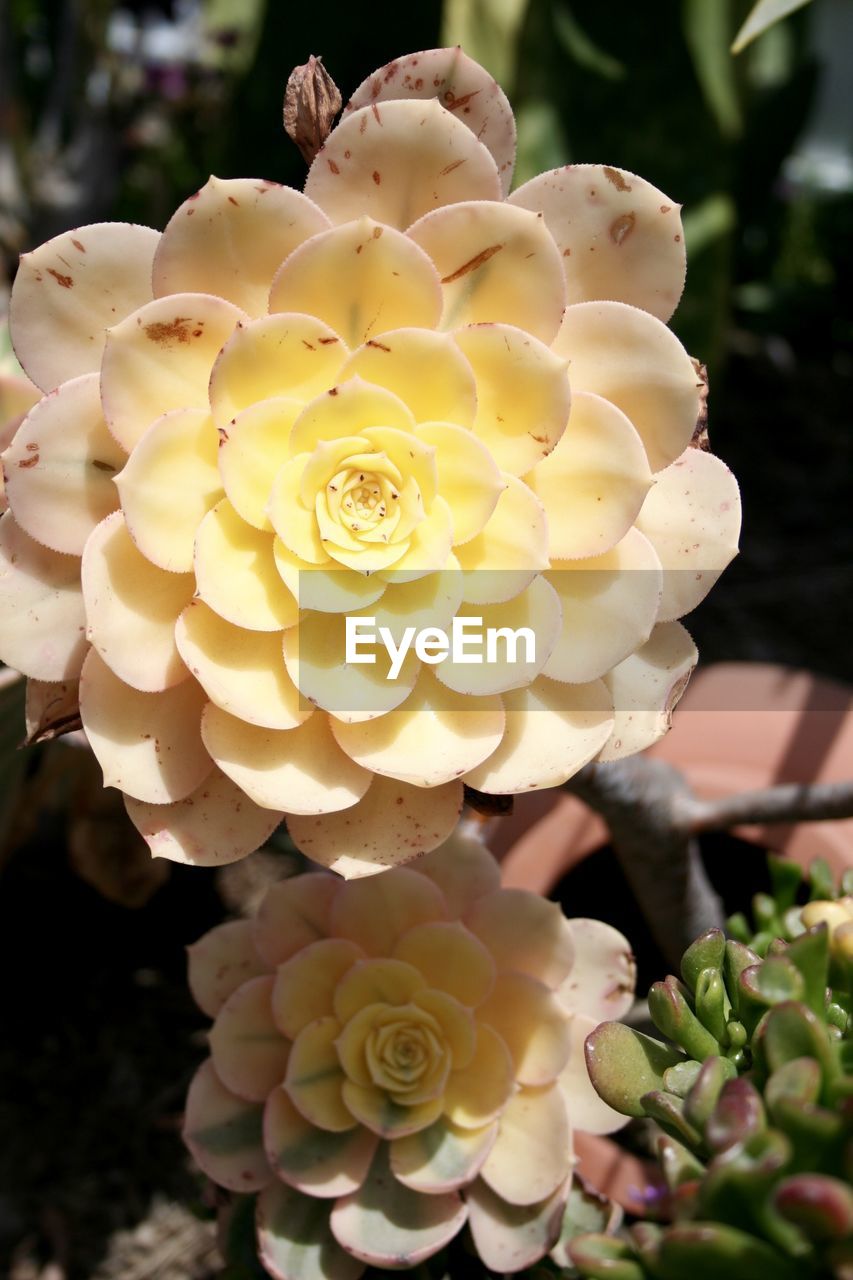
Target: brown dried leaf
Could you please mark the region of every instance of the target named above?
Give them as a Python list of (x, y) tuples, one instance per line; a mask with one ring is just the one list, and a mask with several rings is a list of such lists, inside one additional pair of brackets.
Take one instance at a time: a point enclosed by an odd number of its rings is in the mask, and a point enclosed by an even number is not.
[(319, 58), (311, 55), (306, 64), (294, 68), (287, 82), (284, 101), (284, 127), (288, 135), (297, 146), (307, 163), (311, 163), (331, 131), (335, 117), (342, 107), (342, 100), (340, 92)]
[(28, 746), (52, 740), (82, 727), (79, 712), (79, 682), (75, 680), (64, 682), (48, 682), (29, 679), (27, 683), (25, 716), (26, 720), (26, 737), (23, 745)]
[(697, 385), (699, 392), (699, 411), (696, 424), (690, 446), (704, 451), (710, 451), (710, 444), (708, 430), (708, 407), (709, 385), (707, 366), (692, 357), (692, 362), (697, 375)]

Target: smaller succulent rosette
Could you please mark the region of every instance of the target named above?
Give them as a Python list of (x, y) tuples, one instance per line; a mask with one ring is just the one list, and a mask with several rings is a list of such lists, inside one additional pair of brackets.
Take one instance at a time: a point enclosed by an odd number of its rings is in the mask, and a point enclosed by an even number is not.
[(633, 998), (635, 967), (627, 942), (615, 929), (594, 920), (567, 920), (556, 905), (528, 891), (501, 889), (497, 865), (480, 841), (458, 834), (412, 868), (397, 868), (379, 877), (348, 881), (321, 871), (277, 883), (267, 893), (254, 919), (218, 925), (190, 948), (190, 985), (197, 1002), (213, 1019), (209, 1057), (195, 1074), (186, 1105), (185, 1140), (200, 1167), (219, 1185), (237, 1192), (258, 1193), (258, 1248), (263, 1265), (278, 1280), (356, 1280), (367, 1264), (392, 1269), (416, 1265), (444, 1247), (467, 1224), (484, 1265), (504, 1273), (522, 1269), (546, 1255), (557, 1239), (573, 1172), (572, 1131), (611, 1132), (626, 1122), (591, 1089), (583, 1054), (584, 1039), (602, 1019), (622, 1016)]

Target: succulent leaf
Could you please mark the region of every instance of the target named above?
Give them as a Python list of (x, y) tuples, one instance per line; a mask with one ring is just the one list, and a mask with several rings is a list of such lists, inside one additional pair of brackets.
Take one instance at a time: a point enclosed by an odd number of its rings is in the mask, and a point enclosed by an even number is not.
[(587, 1039), (585, 1049), (587, 1066), (595, 1089), (607, 1104), (626, 1115), (644, 1116), (643, 1094), (664, 1089), (664, 1072), (687, 1059), (677, 1051), (621, 1023), (604, 1022)]

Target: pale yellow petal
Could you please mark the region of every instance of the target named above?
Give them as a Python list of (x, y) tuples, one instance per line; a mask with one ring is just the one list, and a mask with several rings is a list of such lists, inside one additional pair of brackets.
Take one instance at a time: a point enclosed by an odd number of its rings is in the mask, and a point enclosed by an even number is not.
[(438, 848), (419, 860), (418, 871), (433, 880), (441, 889), (447, 903), (450, 919), (459, 919), (479, 897), (495, 890), (500, 885), (500, 874), (497, 862), (483, 842), (477, 837), (464, 834), (457, 830)]
[(322, 320), (352, 348), (389, 330), (407, 326), (434, 328), (440, 317), (442, 304), (440, 279), (429, 257), (405, 235), (364, 215), (365, 209), (358, 208), (351, 222), (313, 237), (291, 255), (277, 273), (270, 292), (269, 312), (304, 312)]
[(410, 868), (400, 868), (393, 873), (375, 880), (350, 882), (342, 887), (332, 907), (332, 927), (336, 935), (348, 938), (359, 945), (368, 955), (387, 956), (401, 936), (414, 926), (446, 918), (446, 908), (442, 894), (433, 882)]
[(272, 996), (272, 1011), (275, 1022), (284, 1035), (293, 1040), (310, 1021), (335, 1014), (336, 991), (341, 980), (364, 954), (361, 948), (351, 941), (341, 938), (326, 938), (308, 945), (280, 965), (276, 973)]
[(212, 928), (187, 948), (188, 962), (188, 985), (197, 1004), (209, 1017), (214, 1018), (230, 994), (249, 979), (263, 975), (269, 969), (256, 953), (252, 941), (252, 929), (249, 920), (229, 920)]
[(505, 602), (512, 599), (528, 588), (540, 570), (548, 566), (548, 527), (546, 514), (540, 501), (526, 484), (512, 475), (504, 474), (505, 487), (499, 496), (494, 512), (482, 532), (465, 545), (455, 548), (462, 575), (462, 589), (467, 606)]
[(550, 988), (557, 988), (571, 971), (575, 952), (572, 930), (560, 907), (537, 894), (519, 889), (501, 889), (494, 893), (481, 898), (473, 905), (466, 918), (466, 925), (488, 950), (500, 972), (513, 971), (526, 974)]
[(432, 1126), (406, 1137), (395, 1139), (390, 1145), (390, 1159), (392, 1171), (398, 1181), (416, 1191), (433, 1194), (464, 1187), (477, 1175), (497, 1136), (496, 1122), (479, 1129), (462, 1129), (441, 1116)]
[(358, 437), (368, 428), (380, 425), (410, 432), (415, 426), (414, 416), (402, 399), (391, 391), (354, 376), (311, 401), (294, 424), (290, 439), (290, 454), (295, 455), (311, 452), (321, 442)]
[(86, 620), (80, 581), (80, 562), (78, 558), (51, 551), (35, 541), (17, 525), (10, 511), (0, 516), (0, 659), (35, 680), (60, 681), (78, 676), (87, 648), (85, 633)]
[(449, 422), (430, 421), (421, 423), (417, 430), (418, 438), (434, 447), (438, 474), (438, 489), (451, 511), (454, 545), (468, 542), (483, 530), (493, 513), (500, 496), (506, 487), (506, 481), (487, 448), (471, 433)]
[(160, 233), (146, 227), (120, 223), (101, 223), (64, 232), (22, 257), (12, 290), (9, 307), (10, 330), (16, 354), (25, 371), (41, 389), (48, 392), (70, 378), (99, 369), (107, 330), (151, 299), (151, 268)]
[(599, 755), (601, 762), (622, 759), (648, 747), (661, 738), (670, 728), (673, 711), (684, 691), (698, 659), (697, 650), (688, 632), (680, 623), (673, 621), (656, 625), (647, 643), (608, 673), (604, 681), (613, 700), (615, 719), (611, 734)]
[(571, 1012), (594, 1018), (596, 1022), (621, 1019), (633, 1005), (637, 973), (636, 963), (627, 939), (618, 930), (599, 920), (584, 918), (570, 918), (568, 922), (574, 942), (575, 955), (571, 970), (560, 988), (559, 994), (563, 1003)]
[(357, 1122), (343, 1102), (344, 1074), (339, 1063), (335, 1042), (340, 1031), (340, 1025), (335, 1017), (327, 1016), (311, 1022), (303, 1028), (293, 1043), (288, 1063), (285, 1087), (290, 1099), (306, 1120), (322, 1129), (332, 1132), (344, 1132), (354, 1128)]
[(561, 611), (558, 597), (553, 587), (540, 576), (521, 592), (504, 603), (471, 606), (466, 601), (457, 616), (458, 626), (466, 617), (465, 652), (454, 658), (452, 652), (436, 669), (437, 680), (448, 689), (460, 694), (476, 695), (477, 699), (528, 686), (542, 670), (561, 630)]
[(497, 168), (489, 152), (455, 115), (441, 107), (436, 100), (397, 100), (363, 107), (342, 118), (313, 162), (305, 184), (305, 192), (337, 225), (366, 213), (381, 222), (403, 230), (428, 211), (466, 199), (499, 200), (502, 194)]
[(56, 392), (42, 399), (28, 415), (3, 456), (6, 495), (17, 522), (28, 534), (55, 551), (81, 556), (88, 535), (101, 519), (116, 509), (119, 499), (112, 479), (124, 464), (126, 456), (107, 430), (101, 409), (98, 374), (85, 374), (62, 385)]
[(623, 1128), (628, 1123), (628, 1117), (610, 1107), (597, 1093), (590, 1079), (585, 1057), (584, 1047), (586, 1038), (595, 1030), (599, 1020), (576, 1012), (572, 1017), (571, 1030), (571, 1047), (569, 1059), (558, 1079), (573, 1130), (599, 1135), (611, 1134)]
[(559, 1239), (571, 1180), (568, 1176), (560, 1188), (542, 1202), (530, 1205), (513, 1205), (496, 1195), (481, 1178), (474, 1182), (466, 1193), (471, 1234), (479, 1257), (489, 1270), (501, 1273), (514, 1273), (531, 1267), (545, 1257)]
[(449, 505), (441, 496), (436, 496), (424, 518), (415, 526), (408, 541), (408, 550), (383, 572), (386, 581), (405, 583), (413, 576), (442, 572), (447, 564), (453, 544), (452, 514)]
[(204, 186), (180, 206), (165, 228), (153, 264), (153, 288), (155, 296), (184, 292), (203, 292), (225, 298), (255, 317), (265, 313), (270, 283), (280, 263), (305, 239), (329, 226), (328, 220), (319, 208), (297, 190), (261, 179), (220, 179), (212, 176)]
[(476, 388), (472, 370), (450, 335), (422, 328), (395, 329), (370, 339), (353, 353), (341, 371), (341, 380), (357, 375), (372, 385), (379, 385), (393, 392), (406, 404), (418, 422), (445, 421), (468, 427), (473, 426), (476, 410)]
[(478, 1022), (474, 1056), (466, 1068), (450, 1073), (444, 1095), (444, 1111), (449, 1121), (467, 1130), (478, 1130), (489, 1123), (499, 1115), (514, 1090), (514, 1064), (504, 1040), (490, 1026)]
[[(284, 1089), (274, 1089), (267, 1101), (264, 1114), (264, 1145), (270, 1165), (284, 1182), (311, 1197), (334, 1198), (355, 1191), (364, 1181), (376, 1150), (378, 1138), (363, 1128), (355, 1128), (339, 1133), (317, 1128), (298, 1111)], [(305, 1276), (304, 1268), (300, 1265), (299, 1274)]]
[(298, 617), (298, 606), (277, 570), (273, 550), (273, 535), (255, 529), (240, 518), (226, 499), (218, 503), (207, 515), (199, 526), (196, 537), (194, 563), (198, 594), (219, 616), (237, 626), (259, 631), (277, 632), (294, 624)]
[(218, 1078), (211, 1060), (207, 1058), (196, 1073), (190, 1085), (184, 1118), (183, 1139), (199, 1167), (220, 1186), (244, 1194), (259, 1190), (274, 1179), (262, 1146), (262, 1107), (239, 1098), (226, 1088)]
[(267, 512), (273, 482), (280, 467), (289, 457), (288, 440), (291, 428), (302, 407), (301, 402), (285, 397), (276, 397), (256, 404), (238, 413), (237, 417), (219, 429), (218, 467), (222, 485), (231, 504), (241, 518), (259, 530), (271, 531), (273, 527)]
[(353, 1258), (336, 1243), (330, 1230), (328, 1205), (314, 1194), (306, 1195), (277, 1181), (274, 1185), (266, 1187), (258, 1199), (256, 1210), (257, 1239), (259, 1256), (264, 1269), (275, 1280), (358, 1280), (364, 1269), (364, 1264)]
[(540, 1086), (555, 1081), (569, 1057), (571, 1015), (565, 1010), (557, 995), (542, 983), (524, 974), (512, 972), (498, 973), (492, 992), (477, 1012), (478, 1020), (492, 1028), (506, 1045), (513, 1060), (516, 1079), (523, 1085)]
[(249, 980), (232, 992), (220, 1009), (209, 1035), (212, 1059), (218, 1077), (229, 1090), (248, 1101), (263, 1102), (272, 1088), (282, 1083), (288, 1059), (290, 1044), (275, 1025), (272, 1016), (272, 994), (274, 979), (273, 975), (262, 975)]
[(436, 988), (453, 996), (463, 1005), (475, 1007), (488, 995), (493, 985), (496, 971), (494, 961), (487, 947), (460, 922), (433, 921), (413, 926), (404, 933), (394, 945), (394, 956), (416, 968), (424, 977), (431, 988)]
[[(337, 986), (334, 996), (334, 1013), (343, 1026), (348, 1026), (355, 1017), (368, 1007), (376, 1004), (397, 1006), (409, 1003), (414, 994), (425, 986), (425, 977), (414, 966), (398, 959), (381, 957), (363, 960), (355, 964)], [(362, 1084), (370, 1084), (370, 1076), (364, 1060), (363, 1046), (351, 1032), (347, 1042), (342, 1038), (337, 1042), (342, 1063), (349, 1077)], [(391, 944), (378, 947), (373, 943), (374, 934), (361, 928), (362, 936), (367, 936), (376, 951), (387, 950)], [(382, 937), (381, 917), (376, 916), (377, 931)], [(392, 906), (406, 906), (392, 896)], [(366, 1017), (367, 1025), (371, 1020), (371, 1015)]]
[(386, 627), (398, 645), (407, 627), (415, 627), (417, 631), (433, 626), (449, 629), (462, 601), (463, 579), (458, 560), (451, 553), (441, 570), (418, 576), (410, 580), (405, 573), (395, 574), (394, 568), (374, 574), (373, 579), (389, 580), (384, 594), (375, 607), (363, 610), (364, 615), (375, 619), (376, 628)]
[(331, 561), (326, 565), (308, 565), (286, 547), (276, 535), (273, 547), (276, 568), (301, 609), (336, 614), (345, 614), (364, 609), (378, 601), (386, 590), (386, 583), (377, 575), (366, 575), (342, 566), (336, 561)]
[(383, 1139), (392, 1140), (414, 1133), (433, 1124), (441, 1116), (442, 1102), (440, 1097), (405, 1105), (396, 1101), (383, 1090), (372, 1085), (359, 1085), (347, 1079), (342, 1091), (345, 1104), (358, 1122)]
[(432, 1016), (440, 1027), (443, 1040), (449, 1049), (452, 1070), (463, 1070), (471, 1065), (475, 1054), (476, 1036), (476, 1024), (471, 1010), (447, 992), (433, 989), (425, 989), (414, 994), (413, 1004)]
[(289, 458), (280, 465), (274, 479), (266, 507), (266, 515), (276, 534), (276, 542), (281, 543), (287, 553), (309, 564), (318, 565), (334, 565), (327, 554), (314, 505), (305, 506), (301, 493), (302, 482), (306, 464), (311, 456), (306, 453), (301, 453), (293, 458)]
[(331, 904), (341, 887), (340, 879), (325, 873), (309, 873), (295, 876), (273, 884), (265, 894), (252, 924), (254, 943), (260, 955), (270, 967), (275, 967), (296, 953), (329, 933), (329, 915)]
[(499, 1121), (498, 1137), (482, 1168), (481, 1178), (501, 1198), (513, 1204), (534, 1204), (553, 1194), (565, 1181), (571, 1170), (573, 1162), (569, 1124), (565, 1101), (558, 1085), (540, 1089), (524, 1089), (508, 1101)]

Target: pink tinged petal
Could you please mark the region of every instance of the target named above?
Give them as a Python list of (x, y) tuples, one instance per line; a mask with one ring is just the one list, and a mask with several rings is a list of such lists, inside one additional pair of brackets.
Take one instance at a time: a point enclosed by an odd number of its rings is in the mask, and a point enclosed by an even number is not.
[(277, 1183), (266, 1188), (258, 1199), (256, 1217), (259, 1256), (264, 1269), (276, 1280), (357, 1280), (364, 1270), (364, 1264), (353, 1258), (336, 1243), (330, 1229), (328, 1205), (314, 1193), (304, 1195), (292, 1188)]
[(175, 633), (178, 648), (185, 663), (217, 706), (244, 721), (269, 729), (291, 729), (306, 721), (313, 712), (313, 707), (302, 699), (287, 673), (282, 656), (280, 635), (272, 632), (248, 631), (223, 620), (200, 600), (192, 600), (178, 618)]
[(229, 1090), (249, 1101), (264, 1102), (271, 1089), (283, 1081), (291, 1044), (280, 1034), (272, 1018), (272, 994), (274, 979), (272, 975), (263, 975), (249, 980), (236, 989), (226, 1000), (219, 1012), (209, 1035), (213, 1064), (220, 1079)]
[(652, 471), (658, 471), (679, 456), (690, 443), (698, 418), (700, 386), (692, 360), (673, 333), (663, 323), (646, 312), (619, 302), (608, 301), (581, 303), (568, 307), (552, 350), (570, 361), (573, 391), (590, 391), (610, 401), (630, 419), (643, 441)]
[(428, 986), (450, 994), (464, 1006), (475, 1007), (490, 993), (495, 977), (495, 965), (489, 950), (460, 922), (433, 921), (412, 927), (400, 937), (394, 947), (394, 956), (416, 968), (425, 978)]
[(285, 730), (268, 729), (247, 723), (209, 703), (202, 718), (202, 737), (211, 756), (221, 769), (258, 805), (292, 814), (328, 814), (354, 806), (370, 786), (371, 775), (348, 758), (336, 744), (325, 716), (317, 712), (296, 728)]
[(465, 915), (468, 909), (481, 896), (497, 889), (500, 883), (500, 873), (497, 862), (480, 839), (455, 831), (445, 843), (419, 861), (417, 871), (434, 881), (441, 890), (447, 904), (450, 919), (455, 920)]
[(429, 257), (404, 234), (368, 217), (360, 207), (351, 222), (313, 237), (293, 253), (280, 267), (270, 291), (269, 312), (304, 312), (322, 320), (352, 348), (391, 329), (407, 326), (435, 328), (441, 314), (442, 298), (439, 276)]
[(553, 452), (524, 478), (543, 504), (548, 517), (550, 554), (555, 560), (595, 556), (609, 550), (625, 535), (634, 523), (653, 480), (641, 439), (625, 414), (601, 397), (581, 392), (574, 395), (569, 425)]
[(201, 190), (182, 204), (165, 227), (153, 264), (153, 292), (158, 297), (181, 292), (201, 292), (225, 298), (251, 315), (264, 315), (270, 283), (280, 263), (304, 240), (329, 226), (328, 220), (318, 207), (300, 193), (288, 187), (257, 179), (220, 179), (212, 176)]
[(287, 1068), (285, 1087), (292, 1102), (307, 1121), (329, 1132), (342, 1132), (353, 1129), (357, 1122), (343, 1100), (344, 1075), (339, 1060), (335, 1042), (340, 1032), (340, 1025), (335, 1017), (327, 1016), (310, 1023), (303, 1028), (293, 1043)]
[(645, 643), (656, 621), (661, 599), (663, 574), (658, 557), (650, 541), (635, 526), (608, 552), (591, 558), (567, 561), (555, 560), (547, 577), (559, 596), (563, 619), (562, 632), (544, 668), (544, 674), (556, 680), (579, 684), (599, 678)]
[(584, 1049), (585, 1040), (599, 1023), (599, 1019), (577, 1013), (572, 1016), (571, 1033), (571, 1047), (569, 1059), (558, 1079), (573, 1130), (599, 1135), (611, 1134), (623, 1128), (628, 1123), (628, 1117), (613, 1109), (599, 1097), (589, 1077)]
[(396, 59), (371, 74), (356, 90), (346, 107), (344, 114), (388, 100), (407, 98), (424, 99), (435, 98), (470, 130), (490, 152), (499, 171), (504, 196), (509, 191), (515, 156), (516, 130), (510, 103), (493, 77), (458, 46), (418, 52)]
[(299, 875), (272, 885), (267, 891), (252, 923), (254, 944), (263, 960), (271, 967), (275, 967), (330, 932), (329, 915), (332, 902), (341, 888), (341, 883), (336, 877), (323, 873), (310, 873)]
[(47, 549), (29, 537), (16, 523), (10, 511), (0, 516), (0, 657), (8, 664), (31, 678), (47, 681), (60, 681), (77, 677), (87, 650), (85, 638), (85, 613), (80, 585), (80, 559)]
[(283, 1089), (274, 1089), (268, 1099), (264, 1114), (264, 1143), (270, 1165), (282, 1181), (310, 1196), (326, 1199), (348, 1194), (358, 1189), (367, 1175), (378, 1144), (377, 1136), (365, 1129), (359, 1127), (338, 1133), (317, 1128), (302, 1116)]
[(503, 696), (507, 717), (506, 731), (500, 746), (489, 759), (466, 775), (465, 782), (479, 790), (500, 794), (515, 793), (560, 785), (596, 756), (608, 741), (614, 724), (613, 702), (607, 687), (600, 681), (568, 686), (540, 676), (527, 689), (511, 691)]
[(118, 505), (113, 479), (127, 458), (107, 430), (101, 409), (98, 375), (87, 374), (69, 381), (39, 402), (18, 430), (13, 441), (3, 456), (6, 495), (19, 525), (34, 538), (54, 550), (81, 556), (87, 537), (94, 527)]
[(398, 1268), (414, 1266), (435, 1254), (457, 1234), (466, 1221), (467, 1209), (456, 1193), (424, 1195), (403, 1186), (394, 1176), (389, 1164), (387, 1150), (380, 1146), (367, 1179), (359, 1190), (339, 1200), (332, 1210), (330, 1222), (334, 1236), (347, 1252), (367, 1263)]
[(272, 998), (273, 1019), (284, 1034), (293, 1040), (310, 1021), (336, 1013), (335, 994), (341, 980), (364, 955), (360, 947), (348, 940), (339, 938), (326, 938), (310, 944), (281, 965), (276, 972)]
[(360, 1030), (352, 1025), (356, 1016), (371, 1005), (404, 1005), (411, 1001), (416, 992), (421, 991), (427, 983), (424, 976), (413, 966), (400, 960), (383, 957), (363, 960), (354, 965), (340, 982), (334, 994), (334, 1014), (346, 1029), (337, 1046), (347, 1074), (359, 1084), (369, 1084), (371, 1079), (363, 1058), (363, 1039), (370, 1027), (370, 1017), (366, 1014), (367, 1021)]
[(61, 233), (22, 258), (10, 298), (10, 329), (16, 356), (30, 377), (43, 391), (50, 391), (68, 379), (99, 369), (107, 328), (115, 325), (151, 298), (151, 268), (160, 233), (146, 227), (120, 223), (101, 223)]
[(500, 495), (494, 511), (485, 528), (469, 542), (456, 548), (456, 554), (462, 573), (462, 589), (467, 604), (474, 606), (497, 603), (513, 599), (530, 586), (540, 570), (548, 567), (548, 523), (543, 505), (526, 484), (512, 475), (504, 474), (506, 487)]
[(546, 1085), (555, 1080), (568, 1059), (571, 1044), (570, 1033), (571, 1018), (555, 994), (542, 983), (521, 973), (506, 972), (498, 974), (493, 991), (477, 1012), (478, 1019), (492, 1027), (506, 1044), (513, 1059), (516, 1077), (521, 1084), (535, 1086)]
[(550, 1196), (538, 1204), (514, 1205), (500, 1198), (480, 1179), (467, 1190), (466, 1197), (469, 1208), (469, 1224), (478, 1255), (490, 1270), (503, 1274), (517, 1272), (531, 1266), (547, 1254), (559, 1238), (570, 1182), (570, 1178)]
[(82, 560), (82, 587), (86, 610), (88, 637), (102, 659), (123, 682), (143, 692), (158, 692), (182, 683), (190, 675), (175, 644), (175, 622), (193, 596), (195, 584), (191, 574), (168, 573), (156, 567), (139, 551), (130, 534), (121, 511), (117, 511), (102, 521), (89, 536)]
[(621, 1019), (632, 1006), (636, 987), (636, 963), (627, 939), (615, 928), (598, 920), (583, 918), (572, 918), (567, 921), (574, 940), (575, 954), (571, 970), (558, 991), (564, 1006), (572, 1012), (593, 1018), (596, 1022)]
[(331, 927), (336, 935), (352, 940), (370, 956), (387, 956), (399, 937), (416, 925), (446, 918), (446, 907), (443, 896), (435, 884), (414, 870), (402, 868), (380, 879), (351, 883), (342, 887), (331, 909)]
[(218, 1185), (237, 1192), (248, 1193), (261, 1189), (274, 1179), (262, 1146), (263, 1107), (249, 1103), (229, 1091), (218, 1078), (211, 1059), (207, 1059), (200, 1067), (191, 1082), (187, 1098), (183, 1134), (184, 1140), (197, 1164)]
[[(463, 427), (472, 427), (476, 412), (476, 388), (472, 370), (450, 335), (421, 328), (407, 328), (386, 332), (360, 346), (350, 357), (340, 373), (341, 381), (356, 375), (372, 385), (382, 386), (397, 395), (409, 408), (418, 422), (436, 421), (451, 422)], [(427, 368), (430, 376), (423, 376)]]
[(409, 228), (409, 236), (429, 254), (441, 278), (444, 300), (441, 327), (450, 330), (463, 325), (500, 322), (514, 325), (547, 344), (557, 335), (566, 303), (566, 292), (558, 249), (541, 216), (503, 203), (486, 200), (454, 204), (428, 214)]
[(312, 315), (286, 313), (264, 317), (238, 328), (225, 344), (213, 368), (210, 385), (211, 410), (217, 427), (225, 427), (238, 414), (252, 405), (271, 398), (287, 397), (302, 403), (326, 390), (334, 382), (349, 353), (342, 339), (322, 321)]
[(305, 194), (317, 202), (334, 223), (343, 223), (367, 213), (378, 221), (403, 230), (430, 210), (468, 199), (499, 200), (502, 194), (497, 167), (488, 151), (459, 119), (434, 101), (400, 100), (364, 107), (344, 117), (313, 162), (305, 184)]
[(499, 889), (494, 893), (478, 900), (467, 915), (465, 923), (492, 955), (499, 971), (511, 970), (526, 974), (551, 988), (557, 988), (571, 970), (575, 952), (572, 930), (559, 906), (536, 894), (521, 889)]
[(564, 1184), (571, 1171), (573, 1159), (569, 1121), (563, 1094), (557, 1084), (541, 1089), (523, 1089), (509, 1100), (500, 1118), (498, 1138), (483, 1166), (481, 1178), (498, 1196), (512, 1204), (523, 1205), (536, 1204), (550, 1196)]
[(657, 475), (637, 520), (637, 526), (652, 544), (663, 565), (663, 593), (659, 621), (672, 620), (689, 612), (699, 604), (737, 553), (741, 522), (741, 503), (737, 481), (727, 466), (713, 455), (690, 447), (682, 456)]
[(565, 430), (568, 421), (571, 401), (566, 357), (571, 353), (555, 346), (554, 350), (513, 324), (479, 324), (459, 329), (453, 336), (473, 368), (477, 385), (478, 409), (473, 430), (490, 451), (500, 467), (514, 475), (523, 475), (552, 451)]
[(299, 612), (297, 602), (285, 585), (276, 567), (272, 536), (253, 527), (240, 518), (227, 499), (222, 499), (204, 518), (198, 528), (195, 540), (194, 565), (198, 595), (219, 616), (237, 626), (260, 632), (278, 632), (296, 623)]
[(242, 859), (264, 844), (280, 823), (283, 814), (255, 805), (234, 783), (218, 770), (214, 770), (188, 797), (170, 804), (150, 804), (128, 797), (124, 798), (128, 815), (149, 846), (153, 856), (191, 865), (219, 866)]
[(479, 1172), (497, 1137), (498, 1127), (496, 1122), (479, 1129), (462, 1129), (443, 1117), (429, 1127), (409, 1136), (396, 1139), (390, 1144), (390, 1161), (392, 1172), (398, 1181), (415, 1191), (432, 1194), (456, 1190), (470, 1183)]
[(662, 192), (636, 175), (607, 166), (581, 164), (542, 173), (516, 190), (509, 198), (510, 204), (543, 213), (548, 227), (558, 245), (571, 303), (610, 298), (642, 308), (666, 323), (674, 311), (684, 288), (686, 261), (680, 207)]
[(162, 692), (140, 692), (121, 681), (92, 649), (87, 658), (80, 677), (80, 712), (87, 738), (103, 770), (105, 785), (114, 786), (136, 799), (155, 804), (165, 804), (188, 797), (212, 771), (214, 765), (201, 740), (200, 723), (205, 694), (192, 678)]
[(188, 983), (194, 999), (203, 1012), (214, 1019), (231, 993), (250, 979), (268, 973), (268, 967), (255, 950), (252, 939), (252, 926), (248, 920), (233, 920), (217, 925), (188, 947)]
[(224, 495), (217, 464), (218, 437), (206, 409), (172, 410), (151, 425), (136, 445), (126, 465), (116, 478), (123, 511), (132, 536), (140, 551), (156, 566), (175, 573), (188, 573), (193, 567), (194, 543), (197, 527), (206, 514)]
[(238, 324), (247, 320), (245, 313), (224, 300), (202, 293), (180, 293), (151, 301), (108, 330), (101, 369), (101, 389), (104, 412), (111, 433), (129, 453), (155, 420), (171, 410), (188, 408), (207, 409), (210, 374), (217, 355)]
[(651, 745), (665, 735), (671, 725), (672, 714), (685, 689), (698, 660), (698, 652), (689, 634), (681, 624), (673, 621), (656, 626), (646, 644), (608, 673), (604, 681), (612, 697), (615, 718), (611, 734), (598, 757), (603, 762), (625, 758)]
[(480, 533), (489, 520), (506, 485), (506, 480), (487, 449), (468, 431), (449, 422), (424, 422), (417, 429), (418, 438), (435, 448), (439, 491), (450, 508), (454, 545), (466, 543)]
[(477, 1027), (474, 1056), (466, 1068), (451, 1072), (444, 1093), (444, 1111), (450, 1123), (468, 1130), (479, 1130), (500, 1114), (515, 1088), (514, 1065), (509, 1051), (503, 1039), (488, 1025), (480, 1023)]
[(288, 817), (287, 826), (292, 839), (303, 853), (349, 879), (367, 876), (412, 860), (435, 848), (451, 834), (461, 812), (463, 793), (462, 782), (451, 782), (435, 788), (425, 789), (376, 776), (362, 801), (342, 813), (310, 817)]
[(343, 1086), (343, 1096), (346, 1106), (359, 1123), (379, 1137), (390, 1140), (412, 1134), (433, 1124), (442, 1113), (442, 1099), (438, 1097), (415, 1103), (400, 1104), (382, 1089), (371, 1085), (362, 1086), (347, 1079)]

